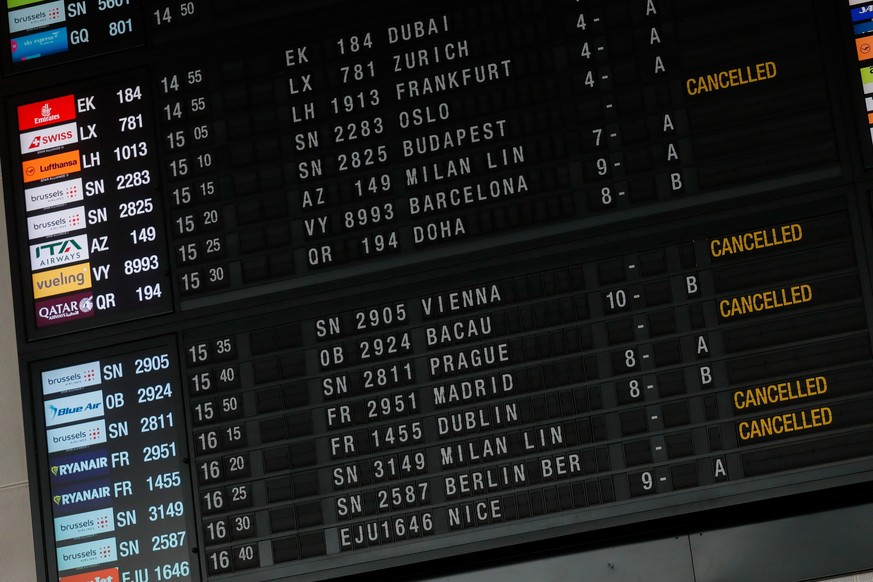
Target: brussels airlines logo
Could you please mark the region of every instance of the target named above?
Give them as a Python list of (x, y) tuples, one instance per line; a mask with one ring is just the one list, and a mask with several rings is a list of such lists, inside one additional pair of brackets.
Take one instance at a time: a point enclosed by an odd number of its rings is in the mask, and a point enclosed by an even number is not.
[(60, 572), (111, 562), (117, 561), (117, 544), (116, 537), (106, 539), (67, 546), (57, 549), (58, 567)]
[(53, 459), (50, 469), (50, 477), (52, 484), (60, 484), (88, 478), (105, 476), (109, 474), (109, 458), (107, 450), (103, 449), (64, 456)]
[(114, 512), (112, 508), (98, 510), (55, 519), (55, 535), (56, 541), (62, 541), (87, 537), (95, 535), (106, 534), (114, 531)]
[(87, 363), (48, 371), (42, 373), (42, 386), (44, 395), (49, 395), (82, 388), (100, 384), (102, 380), (99, 361), (96, 361)]
[(29, 8), (10, 12), (8, 17), (10, 29), (10, 33), (15, 33), (38, 28), (58, 23), (65, 21), (64, 5), (63, 0), (59, 0), (37, 7)]
[(120, 574), (118, 568), (111, 568), (98, 571), (93, 571), (88, 573), (62, 577), (60, 578), (60, 582), (120, 582)]
[(73, 208), (49, 213), (37, 216), (27, 218), (29, 239), (32, 240), (56, 235), (60, 235), (85, 229), (87, 227), (84, 207), (81, 206)]
[(30, 246), (31, 265), (32, 271), (36, 271), (82, 261), (89, 259), (88, 238), (85, 234)]
[(69, 295), (65, 295), (60, 298), (52, 298), (41, 301), (35, 302), (36, 318), (36, 324), (39, 328), (95, 316), (93, 292), (89, 291)]
[(54, 183), (46, 186), (37, 187), (25, 190), (26, 211), (30, 212), (80, 201), (83, 200), (83, 183), (82, 179), (75, 179), (66, 181)]
[(20, 135), (20, 148), (22, 154), (28, 154), (35, 153), (52, 148), (57, 148), (68, 145), (74, 144), (78, 142), (78, 128), (75, 122), (36, 131), (24, 133)]
[(56, 399), (45, 403), (45, 415), (47, 427), (90, 419), (103, 415), (103, 390)]
[(95, 421), (48, 430), (46, 432), (49, 453), (60, 452), (82, 448), (93, 445), (107, 443), (105, 420), (101, 419)]

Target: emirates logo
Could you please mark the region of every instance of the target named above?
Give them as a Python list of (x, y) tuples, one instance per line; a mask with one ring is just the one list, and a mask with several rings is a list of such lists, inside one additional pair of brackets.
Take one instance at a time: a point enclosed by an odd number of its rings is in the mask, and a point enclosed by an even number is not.
[(42, 107), (41, 109), (41, 113), (44, 118), (46, 118), (51, 117), (52, 111), (52, 109), (49, 103), (45, 103)]

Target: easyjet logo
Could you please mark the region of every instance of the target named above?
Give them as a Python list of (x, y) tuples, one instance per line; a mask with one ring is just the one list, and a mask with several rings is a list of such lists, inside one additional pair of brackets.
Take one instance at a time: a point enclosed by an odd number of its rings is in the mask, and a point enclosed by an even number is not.
[(120, 576), (118, 568), (111, 568), (103, 570), (69, 576), (61, 577), (59, 582), (119, 582)]

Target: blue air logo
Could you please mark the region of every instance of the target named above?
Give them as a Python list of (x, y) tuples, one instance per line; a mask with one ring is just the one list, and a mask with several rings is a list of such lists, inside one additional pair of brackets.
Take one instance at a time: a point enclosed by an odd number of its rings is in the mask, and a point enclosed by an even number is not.
[(46, 426), (52, 426), (103, 416), (103, 390), (96, 391), (52, 400), (45, 403), (46, 411)]

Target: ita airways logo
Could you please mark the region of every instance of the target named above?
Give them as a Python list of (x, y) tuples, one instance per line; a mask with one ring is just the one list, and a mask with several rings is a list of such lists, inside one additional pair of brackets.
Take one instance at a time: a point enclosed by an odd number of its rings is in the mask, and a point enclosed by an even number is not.
[(27, 104), (18, 107), (18, 117), (19, 131), (26, 131), (60, 123), (69, 122), (75, 120), (76, 114), (75, 96), (71, 94), (64, 96)]
[(118, 568), (111, 568), (98, 571), (61, 577), (59, 582), (120, 582), (120, 576)]
[(34, 272), (54, 267), (62, 266), (87, 260), (90, 258), (87, 235), (79, 235), (48, 240), (44, 242), (30, 246), (31, 270)]

